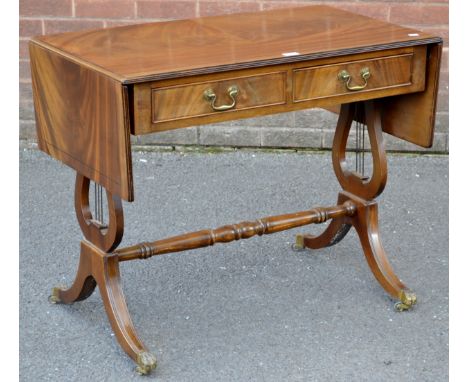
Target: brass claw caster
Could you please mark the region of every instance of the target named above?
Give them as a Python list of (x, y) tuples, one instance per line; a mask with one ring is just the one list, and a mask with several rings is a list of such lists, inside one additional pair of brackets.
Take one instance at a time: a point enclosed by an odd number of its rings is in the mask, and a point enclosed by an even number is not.
[(400, 291), (399, 297), (400, 301), (394, 304), (395, 310), (396, 310), (400, 312), (409, 310), (410, 309), (416, 304), (417, 300), (416, 294), (412, 292), (404, 290)]
[(66, 288), (66, 286), (62, 285), (60, 285), (53, 288), (52, 287), (52, 292), (50, 296), (48, 297), (48, 301), (52, 304), (62, 303), (61, 302), (59, 295), (59, 291), (61, 290), (65, 290)]
[(156, 357), (152, 354), (148, 352), (143, 351), (139, 353), (137, 357), (137, 361), (136, 372), (141, 375), (146, 375), (156, 368), (157, 364)]
[(304, 236), (299, 234), (300, 235), (296, 235), (296, 240), (295, 242), (291, 247), (293, 251), (298, 252), (302, 251), (305, 249), (304, 242)]

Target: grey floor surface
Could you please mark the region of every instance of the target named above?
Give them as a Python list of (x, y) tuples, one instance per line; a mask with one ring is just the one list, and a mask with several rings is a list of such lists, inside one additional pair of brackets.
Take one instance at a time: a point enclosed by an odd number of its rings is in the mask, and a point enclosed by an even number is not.
[[(356, 234), (352, 232), (337, 246), (316, 251), (292, 252), (290, 247), (297, 232), (321, 232), (324, 226), (314, 226), (222, 245), (121, 264), (121, 272), (128, 305), (140, 337), (158, 358), (158, 369), (149, 377), (140, 377), (133, 372), (134, 365), (117, 344), (106, 317), (99, 293), (95, 292), (88, 300), (68, 306), (49, 304), (47, 300), (51, 287), (57, 284), (70, 284), (76, 272), (81, 235), (73, 210), (74, 172), (38, 151), (22, 150), (20, 154), (20, 377), (22, 381), (361, 381), (447, 381), (448, 374), (448, 156), (389, 156), (389, 176), (386, 191), (379, 197), (380, 227), (385, 247), (398, 276), (418, 294), (419, 303), (413, 311), (399, 314), (393, 310), (393, 303), (373, 277), (363, 256)], [(248, 151), (216, 154), (185, 153), (133, 153), (136, 201), (124, 205), (126, 224), (123, 245), (266, 216), (304, 210), (314, 206), (334, 205), (339, 187), (334, 177), (329, 154), (267, 153)]]

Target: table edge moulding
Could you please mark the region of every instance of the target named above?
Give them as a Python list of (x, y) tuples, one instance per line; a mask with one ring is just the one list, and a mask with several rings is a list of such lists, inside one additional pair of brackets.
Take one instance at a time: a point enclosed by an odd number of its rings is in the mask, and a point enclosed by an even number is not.
[[(265, 11), (125, 26), (34, 37), (29, 44), (36, 124), (39, 148), (76, 171), (75, 212), (84, 236), (76, 278), (71, 287), (54, 287), (50, 302), (67, 304), (86, 299), (98, 286), (110, 322), (120, 345), (134, 361), (139, 374), (149, 374), (156, 366), (156, 359), (139, 338), (132, 323), (120, 282), (119, 264), (123, 262), (269, 234), (314, 223), (331, 222), (320, 236), (299, 234), (293, 249), (300, 250), (327, 247), (340, 242), (353, 226), (356, 230), (367, 262), (375, 277), (387, 293), (395, 299), (397, 310), (409, 310), (416, 302), (416, 296), (394, 273), (383, 248), (378, 227), (377, 197), (386, 186), (387, 170), (383, 132), (423, 147), (432, 147), (442, 46), (440, 37), (326, 6), (318, 5)], [(258, 219), (120, 248), (124, 227), (122, 200), (135, 201), (130, 137), (192, 126), (306, 109), (316, 107), (339, 112), (332, 150), (333, 168), (341, 187), (336, 205)], [(346, 152), (353, 126), (356, 130), (356, 169), (349, 169)], [(370, 175), (365, 172), (365, 131), (367, 136), (372, 165)], [(95, 209), (92, 213), (90, 193), (91, 182), (94, 186)], [(107, 196), (107, 214), (103, 212), (103, 194)]]

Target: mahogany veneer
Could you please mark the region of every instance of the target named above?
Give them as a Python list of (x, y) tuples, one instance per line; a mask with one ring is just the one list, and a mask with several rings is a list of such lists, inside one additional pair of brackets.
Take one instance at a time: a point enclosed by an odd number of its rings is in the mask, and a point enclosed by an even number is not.
[[(394, 273), (383, 248), (378, 230), (377, 203), (374, 199), (383, 191), (388, 176), (382, 132), (388, 133), (424, 147), (432, 145), (442, 41), (439, 37), (325, 6), (310, 6), (262, 12), (154, 23), (67, 33), (33, 38), (30, 43), (31, 68), (39, 148), (76, 170), (75, 211), (85, 238), (82, 242), (79, 270), (71, 288), (53, 288), (51, 302), (70, 303), (85, 299), (99, 286), (111, 325), (121, 346), (136, 363), (138, 372), (146, 374), (156, 367), (156, 360), (139, 338), (131, 321), (120, 284), (119, 263), (272, 233), (313, 223), (331, 222), (321, 236), (298, 235), (296, 245), (298, 249), (319, 248), (336, 244), (343, 239), (352, 226), (356, 229), (367, 261), (378, 282), (396, 300), (398, 310), (407, 310), (416, 303), (416, 298)], [(333, 109), (341, 104), (332, 152), (334, 171), (342, 188), (335, 206), (264, 218), (135, 245), (118, 249), (124, 230), (122, 200), (133, 201), (134, 197), (130, 143), (130, 134), (144, 134), (189, 126), (318, 107)], [(363, 167), (352, 171), (346, 167), (346, 145), (352, 124), (367, 126), (373, 163), (371, 176), (365, 176)], [(89, 200), (90, 180), (106, 189), (110, 221), (104, 222), (91, 212)]]

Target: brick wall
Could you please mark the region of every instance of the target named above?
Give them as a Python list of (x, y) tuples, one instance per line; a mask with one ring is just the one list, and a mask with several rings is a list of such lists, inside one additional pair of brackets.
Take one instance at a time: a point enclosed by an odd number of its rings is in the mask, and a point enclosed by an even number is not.
[[(245, 11), (256, 11), (282, 7), (315, 4), (325, 4), (330, 5), (372, 17), (440, 35), (444, 38), (443, 58), (434, 146), (431, 151), (448, 152), (448, 54), (449, 48), (448, 15), (448, 0), (342, 0), (326, 1), (304, 0), (223, 0), (20, 0), (19, 50), (20, 90), (20, 139), (35, 140), (35, 133), (27, 43), (30, 36), (93, 28), (109, 27), (135, 23), (231, 13)], [(135, 138), (133, 142), (141, 144), (250, 146), (330, 148), (336, 117), (330, 113), (319, 109), (303, 111), (218, 124), (196, 127), (149, 135)], [(395, 150), (421, 150), (419, 147), (386, 135), (387, 148)]]

